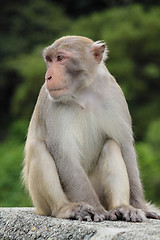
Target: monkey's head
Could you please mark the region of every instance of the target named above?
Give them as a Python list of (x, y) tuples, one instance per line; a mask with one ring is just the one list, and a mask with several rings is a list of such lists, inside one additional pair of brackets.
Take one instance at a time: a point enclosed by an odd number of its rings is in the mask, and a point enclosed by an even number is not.
[(102, 64), (106, 57), (106, 47), (104, 43), (99, 41), (94, 43), (91, 39), (85, 37), (75, 36), (67, 36), (61, 38), (56, 41), (51, 45), (44, 49), (43, 53), (44, 59), (47, 65), (47, 71), (45, 77), (45, 85), (50, 97), (56, 101), (61, 101), (71, 99), (76, 92), (79, 91), (85, 87), (89, 86), (97, 75), (98, 67)]

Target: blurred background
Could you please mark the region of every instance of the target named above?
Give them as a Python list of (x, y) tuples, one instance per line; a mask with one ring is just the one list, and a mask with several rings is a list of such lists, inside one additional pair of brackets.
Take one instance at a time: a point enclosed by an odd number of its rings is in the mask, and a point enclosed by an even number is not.
[(78, 1), (72, 0), (0, 0), (0, 206), (31, 206), (31, 202), (23, 187), (20, 176), (22, 168), (23, 152), (26, 135), (29, 122), (40, 88), (44, 81), (45, 67), (41, 54), (43, 48), (58, 38), (64, 35), (82, 35), (97, 40), (105, 40), (109, 49), (109, 58), (105, 64), (122, 88), (127, 99), (133, 120), (133, 129), (135, 134), (136, 146), (142, 181), (144, 186), (146, 198), (160, 205), (160, 2), (157, 0), (108, 0), (82, 0)]

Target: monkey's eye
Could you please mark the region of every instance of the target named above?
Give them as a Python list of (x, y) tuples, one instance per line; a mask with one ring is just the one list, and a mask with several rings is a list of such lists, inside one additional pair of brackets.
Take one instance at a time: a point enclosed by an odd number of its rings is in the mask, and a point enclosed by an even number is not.
[(64, 56), (62, 55), (58, 55), (56, 59), (58, 61), (62, 61), (64, 58)]
[(46, 62), (52, 62), (52, 58), (50, 56), (46, 56)]

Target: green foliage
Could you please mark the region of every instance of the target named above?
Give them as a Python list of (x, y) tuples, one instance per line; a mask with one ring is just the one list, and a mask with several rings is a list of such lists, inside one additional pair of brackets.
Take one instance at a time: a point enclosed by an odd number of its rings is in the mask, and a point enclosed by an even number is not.
[[(13, 137), (11, 137), (0, 146), (1, 165), (0, 172), (1, 179), (0, 184), (1, 197), (0, 202), (0, 207), (7, 206), (29, 206), (32, 204), (31, 203), (27, 195), (24, 190), (23, 186), (21, 182), (21, 172), (22, 168), (23, 152), (24, 145), (20, 141), (16, 140), (14, 134)], [(21, 134), (17, 128), (18, 136), (21, 135)], [(14, 130), (15, 131), (18, 125), (17, 125)]]
[[(34, 51), (30, 54), (26, 54), (20, 55), (15, 59), (11, 58), (7, 60), (7, 64), (12, 70), (17, 71), (19, 75), (23, 80), (19, 85), (16, 90), (16, 94), (13, 97), (11, 105), (12, 113), (16, 115), (21, 116), (24, 118), (28, 118), (29, 119), (33, 110), (34, 104), (35, 106), (35, 101), (38, 95), (40, 88), (42, 85), (44, 81), (45, 69), (45, 65), (41, 56), (42, 46), (39, 47), (34, 49)], [(28, 98), (29, 96), (30, 100), (28, 102)]]
[(33, 0), (35, 1), (30, 0), (26, 2), (16, 0), (12, 3), (6, 1), (3, 8), (3, 14), (1, 14), (1, 31), (0, 36), (1, 36), (0, 40), (3, 46), (1, 50), (1, 55), (9, 56), (12, 55), (17, 56), (17, 53), (27, 52), (31, 52), (32, 48), (38, 44), (45, 43), (49, 43), (55, 37), (67, 28), (70, 23), (69, 19), (58, 5), (49, 1), (39, 0)]
[(137, 150), (139, 157), (139, 162), (141, 169), (142, 176), (142, 180), (143, 180), (146, 192), (146, 197), (150, 200), (157, 202), (160, 204), (160, 173), (160, 144), (160, 119), (157, 119), (157, 120), (151, 123), (148, 130), (146, 134), (146, 137), (144, 142), (137, 143)]
[(109, 70), (115, 77), (125, 93), (133, 119), (134, 130), (137, 142), (136, 146), (139, 157), (142, 179), (145, 187), (146, 197), (160, 204), (160, 135), (160, 115), (159, 108), (160, 96), (159, 92), (160, 86), (160, 71), (159, 67), (160, 63), (160, 23), (159, 19), (160, 13), (160, 7), (145, 9), (140, 5), (132, 5), (125, 7), (111, 8), (99, 13), (99, 11), (85, 17), (81, 17), (74, 21), (65, 16), (61, 8), (50, 1), (38, 0), (28, 2), (16, 0), (14, 4), (6, 3), (1, 16), (2, 22), (6, 24), (1, 24), (0, 42), (3, 47), (0, 54), (3, 61), (0, 65), (1, 70), (0, 81), (0, 87), (1, 91), (0, 100), (3, 104), (0, 105), (1, 119), (2, 124), (0, 128), (1, 138), (4, 132), (4, 127), (8, 128), (5, 133), (6, 138), (0, 145), (1, 162), (0, 175), (1, 176), (0, 189), (1, 193), (0, 206), (26, 206), (31, 204), (25, 193), (20, 181), (20, 174), (22, 167), (23, 153), (24, 143), (28, 125), (40, 88), (44, 81), (45, 67), (41, 54), (43, 47), (52, 42), (57, 38), (64, 35), (83, 35), (91, 38), (94, 40), (105, 40), (109, 49), (109, 58), (106, 63)]

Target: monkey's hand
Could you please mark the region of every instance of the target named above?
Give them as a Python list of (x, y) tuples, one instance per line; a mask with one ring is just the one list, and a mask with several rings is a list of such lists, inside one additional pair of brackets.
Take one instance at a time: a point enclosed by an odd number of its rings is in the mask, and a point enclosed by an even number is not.
[(145, 220), (146, 220), (146, 216), (145, 212), (140, 209), (133, 208), (133, 207), (129, 205), (127, 206), (122, 206), (114, 209), (110, 211), (109, 212), (109, 220), (113, 221), (120, 220), (126, 221), (129, 222), (141, 222)]
[(69, 203), (63, 206), (60, 210), (56, 216), (56, 217), (60, 218), (64, 218), (77, 220), (84, 221), (93, 221), (98, 222), (102, 221), (106, 219), (108, 219), (108, 213), (105, 209), (101, 208), (102, 209), (96, 209), (86, 203), (82, 202), (78, 203)]

